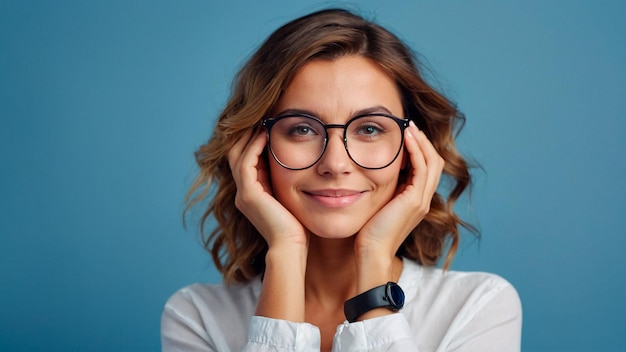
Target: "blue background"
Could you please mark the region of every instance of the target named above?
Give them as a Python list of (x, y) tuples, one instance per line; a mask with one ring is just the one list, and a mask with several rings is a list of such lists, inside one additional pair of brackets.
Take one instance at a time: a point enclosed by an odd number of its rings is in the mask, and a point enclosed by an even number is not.
[[(182, 226), (183, 197), (196, 171), (192, 153), (209, 135), (214, 119), (227, 98), (232, 76), (248, 55), (274, 29), (297, 16), (338, 2), (258, 1), (0, 1), (0, 351), (147, 351), (160, 349), (159, 321), (163, 303), (176, 289), (196, 281), (218, 282), (220, 278), (200, 246), (195, 225), (185, 232)], [(441, 87), (469, 117), (459, 143), (464, 153), (479, 161), (486, 171), (478, 172), (471, 205), (460, 203), (460, 211), (483, 231), (481, 241), (467, 239), (452, 268), (496, 272), (516, 285), (524, 305), (523, 351), (623, 351), (623, 334), (626, 330), (624, 209), (626, 85), (626, 4), (620, 1), (368, 1), (350, 5), (394, 31), (426, 58)]]

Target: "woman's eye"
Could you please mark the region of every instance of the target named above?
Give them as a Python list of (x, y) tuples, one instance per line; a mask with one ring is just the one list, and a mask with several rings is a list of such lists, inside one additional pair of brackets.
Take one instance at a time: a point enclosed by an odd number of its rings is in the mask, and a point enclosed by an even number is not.
[(316, 132), (311, 126), (305, 125), (296, 125), (289, 128), (289, 134), (293, 135), (302, 136), (316, 134)]
[(372, 136), (383, 132), (383, 129), (375, 125), (363, 125), (358, 128), (357, 131), (358, 134)]

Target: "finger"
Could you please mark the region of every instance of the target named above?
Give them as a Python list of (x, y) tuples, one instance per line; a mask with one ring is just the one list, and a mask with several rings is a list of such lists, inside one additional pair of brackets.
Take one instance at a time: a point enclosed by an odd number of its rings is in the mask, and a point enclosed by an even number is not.
[(424, 191), (424, 195), (430, 200), (437, 189), (445, 162), (423, 132), (422, 131), (418, 131), (416, 139), (425, 161), (427, 168), (427, 177)]
[(241, 152), (241, 156), (242, 162), (248, 165), (252, 165), (256, 166), (266, 144), (266, 134), (259, 132), (257, 132), (250, 136), (244, 148)]
[(406, 130), (405, 143), (405, 148), (409, 154), (410, 166), (410, 171), (408, 185), (412, 185), (417, 190), (421, 193), (425, 188), (428, 175), (426, 162), (418, 142), (418, 137), (420, 132), (415, 125), (411, 122), (408, 129)]
[(237, 168), (237, 164), (238, 164), (243, 151), (247, 144), (252, 134), (252, 131), (248, 130), (238, 139), (230, 149), (228, 153), (228, 160), (231, 171)]
[[(261, 158), (262, 153), (266, 143), (266, 136), (262, 133), (258, 132), (248, 138), (242, 138), (246, 143), (242, 151), (237, 150), (233, 151), (233, 158), (237, 158), (236, 167), (242, 182), (245, 184), (250, 184), (256, 181), (259, 181), (259, 171), (261, 171), (263, 182), (266, 176)], [(235, 153), (239, 153), (238, 157)]]

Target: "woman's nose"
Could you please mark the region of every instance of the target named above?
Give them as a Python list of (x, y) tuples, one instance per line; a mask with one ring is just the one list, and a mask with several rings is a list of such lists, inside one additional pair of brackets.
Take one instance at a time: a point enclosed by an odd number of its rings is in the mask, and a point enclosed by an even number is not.
[(349, 156), (345, 147), (342, 131), (329, 131), (326, 148), (322, 156), (316, 165), (317, 172), (322, 175), (327, 174), (340, 174), (352, 172), (356, 166)]

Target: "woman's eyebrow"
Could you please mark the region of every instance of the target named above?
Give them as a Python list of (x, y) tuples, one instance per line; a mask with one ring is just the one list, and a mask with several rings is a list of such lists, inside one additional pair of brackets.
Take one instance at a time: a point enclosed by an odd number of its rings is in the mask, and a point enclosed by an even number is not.
[(352, 116), (357, 116), (370, 114), (379, 113), (383, 113), (387, 114), (392, 115), (391, 111), (385, 107), (381, 105), (376, 105), (378, 106), (375, 106), (359, 110), (353, 113)]
[[(370, 107), (358, 110), (352, 113), (351, 117), (370, 114), (379, 113), (383, 113), (387, 114), (392, 115), (391, 111), (385, 107), (381, 105)], [(295, 115), (302, 114), (314, 116), (320, 118), (320, 115), (315, 112), (309, 110), (301, 109), (286, 109), (274, 115), (274, 116)]]
[(300, 114), (315, 116), (313, 117), (318, 117), (318, 116), (315, 112), (307, 110), (301, 109), (286, 109), (274, 115), (276, 117), (288, 115), (302, 115)]

